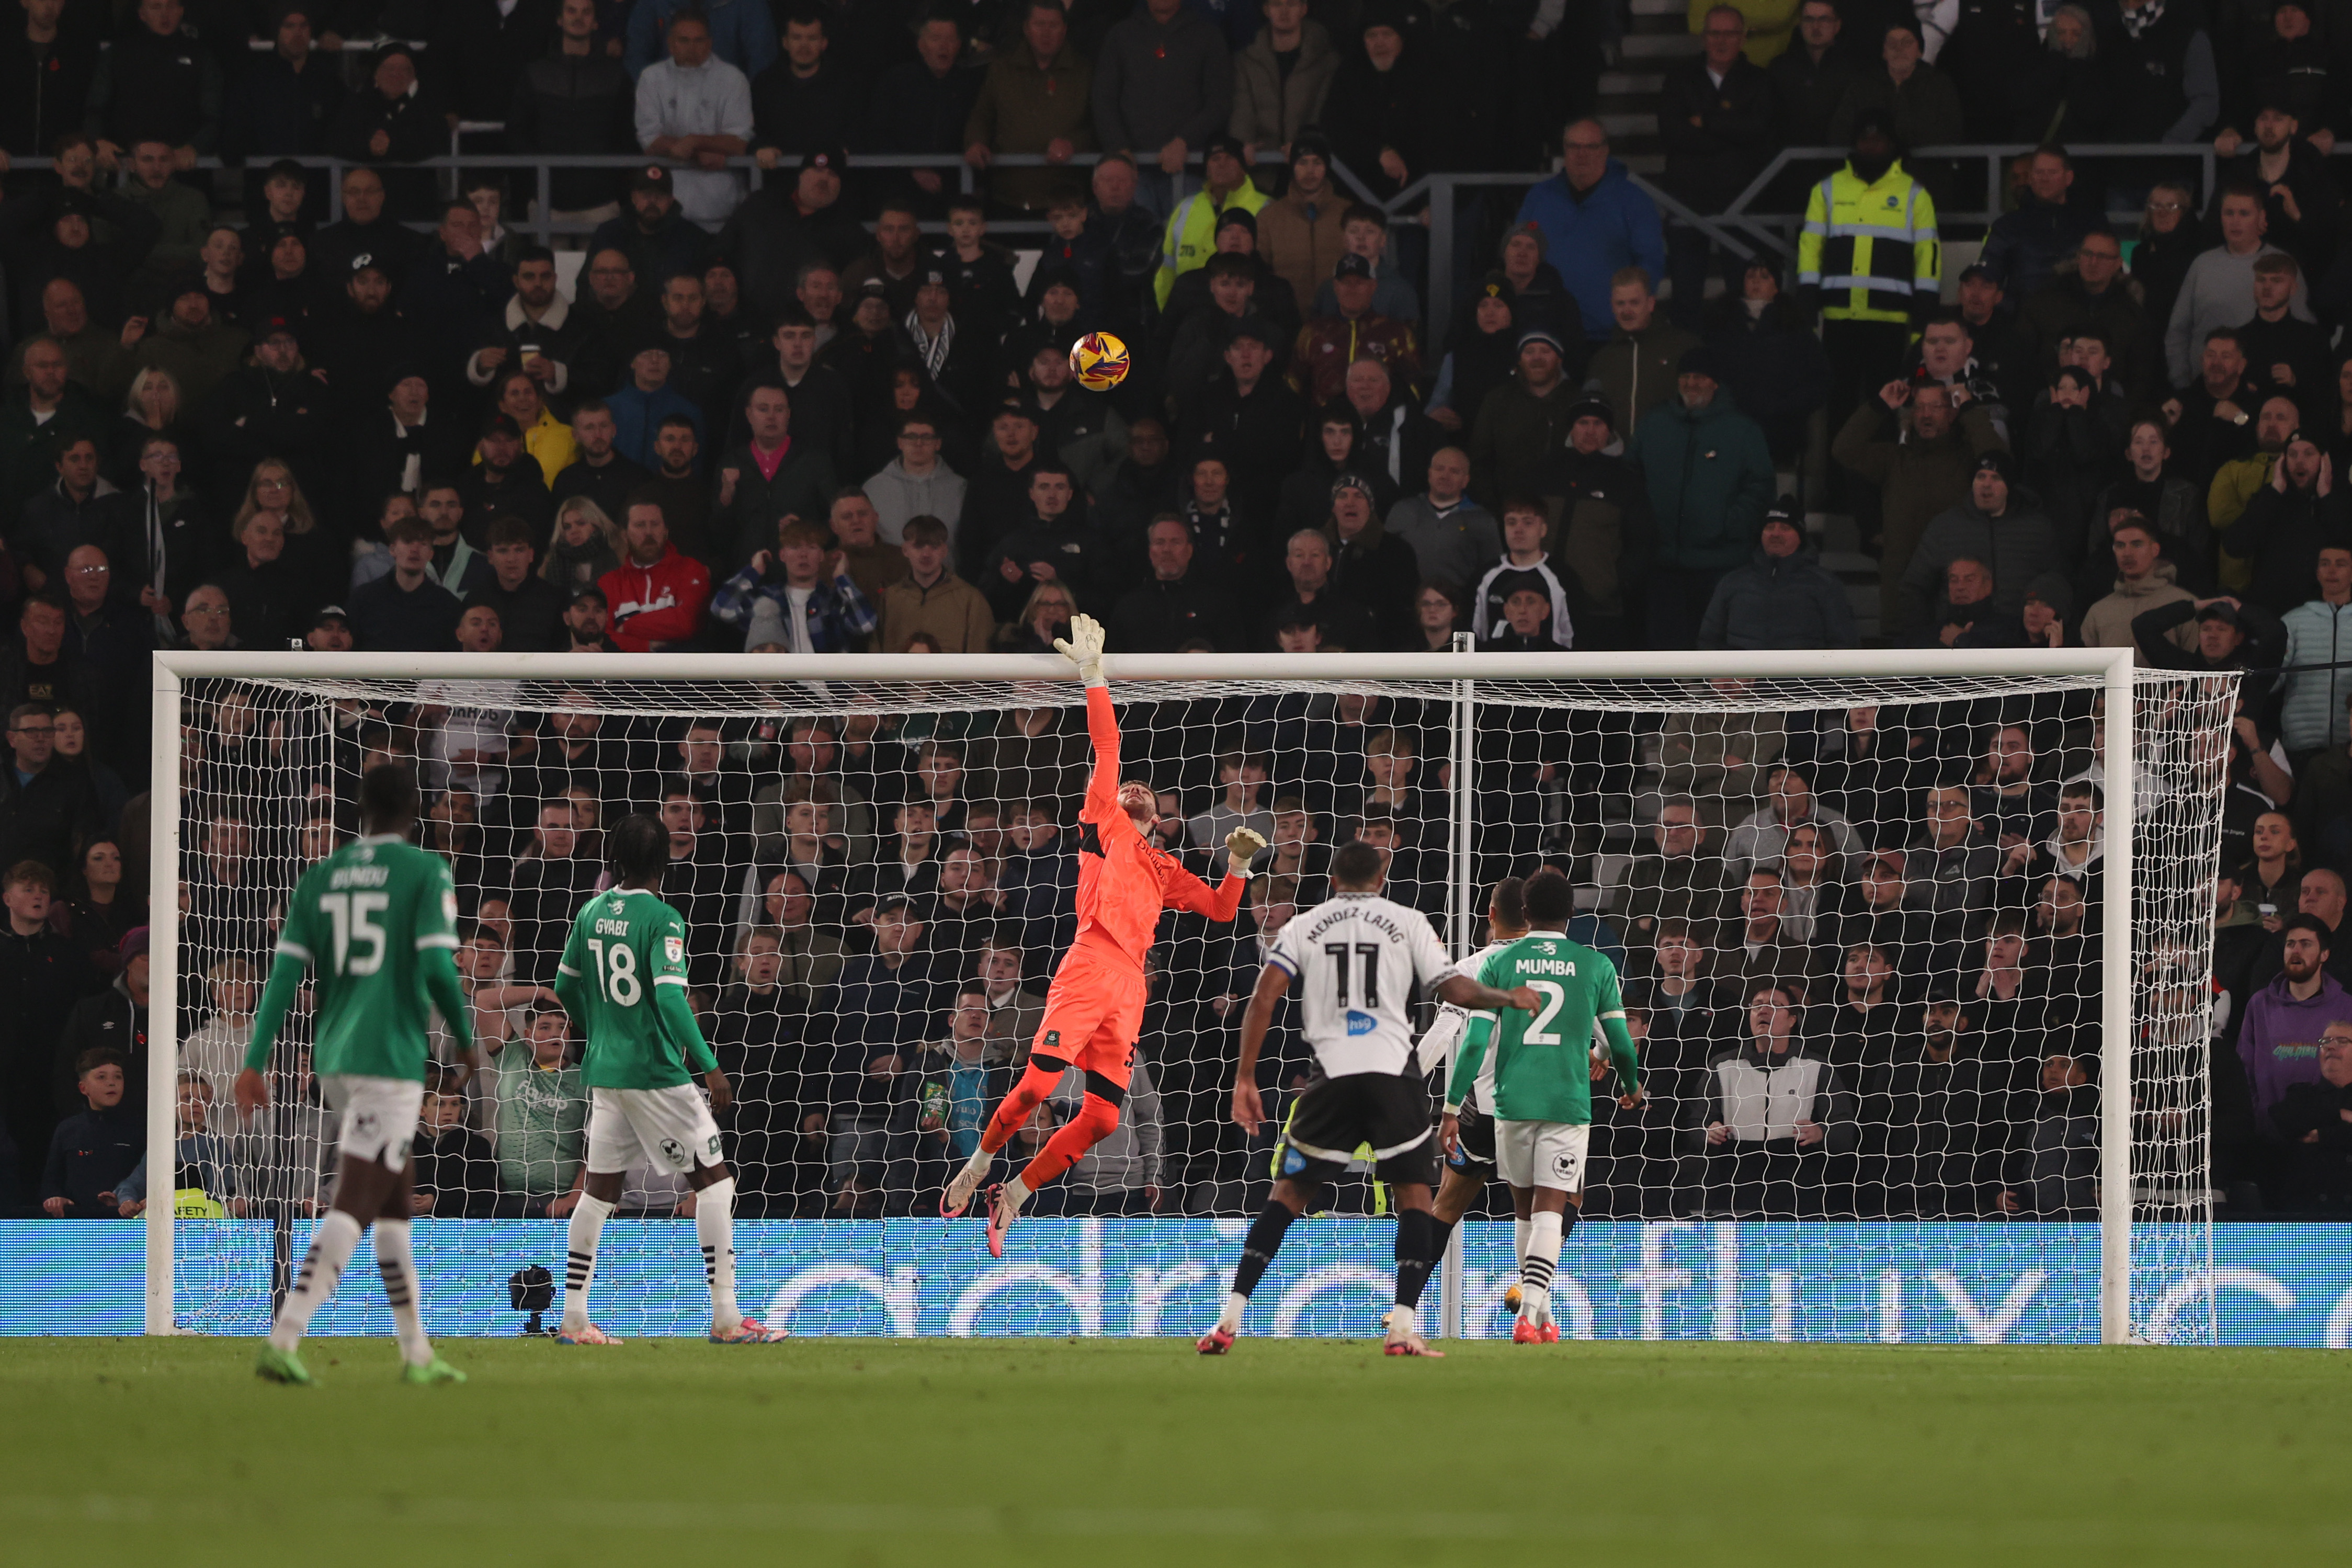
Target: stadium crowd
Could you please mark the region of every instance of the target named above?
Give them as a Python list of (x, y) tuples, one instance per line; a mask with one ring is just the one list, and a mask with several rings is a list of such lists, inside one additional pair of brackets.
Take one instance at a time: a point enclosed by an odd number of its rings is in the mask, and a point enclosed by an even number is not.
[[(0, 1206), (89, 1217), (142, 1204), (151, 649), (1042, 651), (1080, 609), (1108, 624), (1114, 651), (1396, 649), (1855, 647), (1863, 631), (1807, 518), (1850, 514), (1878, 568), (1880, 641), (1928, 647), (2128, 646), (2150, 667), (2242, 674), (2215, 903), (2213, 1171), (2234, 1212), (2327, 1212), (2352, 1196), (2352, 941), (2334, 951), (2352, 857), (2352, 680), (2336, 668), (2352, 584), (2352, 354), (2335, 346), (2352, 289), (2329, 163), (2351, 30), (2293, 0), (2204, 19), (2193, 3), (1692, 5), (1702, 49), (1664, 74), (1660, 188), (1700, 214), (1725, 207), (1784, 145), (1852, 149), (1785, 193), (1806, 215), (1795, 255), (1740, 263), (1661, 211), (1591, 116), (1613, 6), (1387, 0), (845, 7), (737, 0), (229, 7), (31, 0), (0, 35), (7, 154), (0, 242), (12, 347), (0, 409), (0, 702), (12, 756), (1, 771)], [(551, 966), (617, 814), (660, 812), (695, 944), (697, 1005), (741, 1095), (729, 1131), (750, 1210), (807, 1215), (919, 1211), (1022, 1056), (1068, 920), (1085, 739), (1070, 707), (658, 721), (601, 710), (593, 685), (526, 700), (297, 703), (227, 683), (198, 692), (177, 805), (187, 858), (177, 1187), (237, 1214), (310, 1202), (332, 1159), (298, 1052), (261, 1125), (236, 1125), (226, 1095), (286, 889), (352, 826), (341, 802), (367, 762), (413, 758), (432, 800), (426, 837), (457, 864), (482, 1071), (450, 1071), (417, 1142), (427, 1213), (564, 1213), (577, 1190), (584, 1101)], [(1604, 1124), (1590, 1212), (2076, 1215), (2095, 1206), (2099, 813), (2087, 699), (1628, 720), (1545, 710), (1491, 714), (1478, 735), (1477, 883), (1555, 858), (1592, 890), (1577, 929), (1626, 972), (1654, 1102)], [(1329, 847), (1360, 837), (1388, 848), (1397, 897), (1442, 910), (1453, 808), (1444, 712), (1384, 698), (1130, 703), (1133, 764), (1163, 787), (1169, 842), (1202, 866), (1239, 820), (1276, 846), (1233, 928), (1170, 922), (1129, 1119), (1055, 1199), (1091, 1212), (1245, 1210), (1266, 1163), (1221, 1118), (1231, 1035), (1265, 940), (1321, 892)], [(552, 215), (596, 226), (574, 258), (530, 244), (512, 225), (537, 186), (504, 169), (425, 172), (457, 119), (502, 121), (505, 150), (636, 158), (554, 174)], [(1908, 147), (2026, 140), (1989, 231), (1937, 223), (1961, 175)], [(1370, 204), (1450, 170), (1528, 172), (1520, 201), (1465, 197), (1453, 235)], [(2194, 160), (2076, 161), (2065, 141), (2213, 143), (2222, 176), (2197, 189)], [(1092, 329), (1125, 338), (1136, 368), (1112, 393), (1076, 385), (1066, 351)], [(1472, 258), (1445, 342), (1425, 340), (1430, 250)], [(1943, 242), (1982, 242), (1944, 302)], [(1307, 1062), (1295, 1039), (1265, 1064), (1277, 1096)], [(1042, 221), (1033, 264), (990, 233)], [(319, 153), (350, 162), (329, 214)], [(688, 1203), (647, 1176), (635, 1206)]]

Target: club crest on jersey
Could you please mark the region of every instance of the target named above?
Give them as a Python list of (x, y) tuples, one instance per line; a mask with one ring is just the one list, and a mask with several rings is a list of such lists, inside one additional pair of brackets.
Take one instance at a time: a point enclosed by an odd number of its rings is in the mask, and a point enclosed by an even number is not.
[(1044, 1048), (1050, 1053), (1057, 1053), (1060, 1046), (1060, 1035), (1058, 1029), (1047, 1031), (1043, 1041)]
[(685, 957), (684, 939), (677, 935), (668, 935), (664, 938), (666, 958), (668, 963), (675, 965), (682, 964)]
[(1345, 1016), (1346, 1032), (1351, 1037), (1365, 1036), (1373, 1032), (1378, 1027), (1378, 1020), (1371, 1015), (1351, 1007)]

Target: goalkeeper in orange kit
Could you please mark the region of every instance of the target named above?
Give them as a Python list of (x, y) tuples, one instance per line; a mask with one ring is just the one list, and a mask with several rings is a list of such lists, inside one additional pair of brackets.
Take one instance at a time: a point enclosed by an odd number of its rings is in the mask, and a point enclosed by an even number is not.
[(1080, 817), (1076, 937), (1056, 971), (1025, 1075), (997, 1107), (971, 1161), (950, 1182), (941, 1212), (951, 1218), (963, 1213), (1002, 1149), (1074, 1065), (1085, 1073), (1086, 1090), (1080, 1111), (1056, 1131), (1022, 1173), (990, 1195), (988, 1247), (1001, 1258), (1006, 1231), (1034, 1191), (1060, 1175), (1118, 1125), (1147, 994), (1145, 961), (1163, 909), (1186, 909), (1222, 922), (1233, 921), (1245, 891), (1249, 862), (1266, 844), (1259, 834), (1243, 827), (1228, 835), (1229, 872), (1213, 890), (1147, 837), (1158, 822), (1155, 793), (1148, 784), (1119, 780), (1118, 731), (1102, 668), (1103, 627), (1080, 615), (1055, 647), (1075, 662), (1083, 679), (1095, 763)]

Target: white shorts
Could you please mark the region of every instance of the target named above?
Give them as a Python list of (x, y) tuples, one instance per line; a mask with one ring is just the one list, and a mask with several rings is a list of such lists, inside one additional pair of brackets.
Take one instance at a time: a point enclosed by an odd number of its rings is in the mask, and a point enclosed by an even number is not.
[(720, 1163), (720, 1135), (707, 1101), (697, 1086), (681, 1085), (660, 1089), (592, 1088), (587, 1135), (587, 1171), (593, 1174), (621, 1173), (646, 1167), (688, 1175), (697, 1166)]
[(1494, 1122), (1496, 1165), (1504, 1182), (1516, 1188), (1542, 1187), (1575, 1194), (1581, 1191), (1591, 1128), (1587, 1125), (1536, 1121), (1512, 1121), (1496, 1118)]
[(420, 1121), (424, 1089), (420, 1081), (372, 1076), (336, 1074), (324, 1076), (320, 1081), (327, 1106), (340, 1112), (339, 1148), (341, 1157), (379, 1163), (396, 1173), (405, 1167)]

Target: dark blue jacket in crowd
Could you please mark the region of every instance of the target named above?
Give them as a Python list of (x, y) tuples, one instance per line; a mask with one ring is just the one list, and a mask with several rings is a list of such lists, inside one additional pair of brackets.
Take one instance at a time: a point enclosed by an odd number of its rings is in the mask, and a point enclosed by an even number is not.
[(139, 1166), (144, 1152), (144, 1125), (124, 1106), (88, 1110), (60, 1121), (52, 1136), (39, 1195), (42, 1202), (62, 1195), (68, 1203), (66, 1218), (114, 1217), (114, 1209), (100, 1203), (100, 1194), (109, 1194)]
[(1701, 622), (1697, 646), (1706, 649), (1790, 649), (1858, 647), (1858, 632), (1846, 587), (1821, 565), (1818, 552), (1808, 543), (1788, 557), (1776, 559), (1759, 547), (1748, 563), (1732, 570), (1718, 582)]

